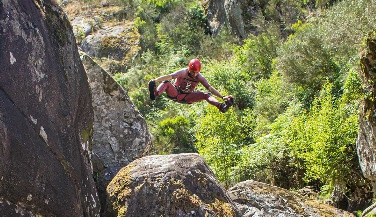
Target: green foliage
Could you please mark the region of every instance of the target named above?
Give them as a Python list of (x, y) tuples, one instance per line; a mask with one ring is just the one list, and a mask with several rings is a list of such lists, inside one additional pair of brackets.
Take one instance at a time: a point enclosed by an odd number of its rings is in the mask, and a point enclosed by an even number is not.
[(140, 6), (135, 14), (135, 20), (134, 24), (135, 26), (138, 30), (141, 36), (140, 37), (140, 44), (143, 51), (152, 50), (150, 51), (155, 51), (155, 45), (157, 41), (157, 30), (154, 21), (158, 19), (159, 15), (155, 7), (154, 7), (149, 4), (145, 4), (141, 6)]
[(314, 180), (320, 180), (324, 183), (332, 185), (352, 182), (355, 180), (347, 180), (352, 175), (353, 171), (358, 169), (359, 167), (355, 150), (355, 142), (357, 137), (358, 121), (358, 116), (357, 111), (347, 107), (342, 104), (341, 100), (333, 98), (332, 90), (333, 86), (329, 82), (321, 93), (319, 98), (315, 99), (312, 107), (310, 113), (303, 113), (293, 121), (285, 135), (286, 139), (291, 150), (292, 157), (303, 160), (306, 168), (305, 180), (308, 182)]
[(199, 28), (203, 29), (205, 34), (207, 34), (211, 31), (210, 30), (207, 24), (208, 22), (203, 6), (198, 4), (193, 4), (188, 10), (188, 14), (189, 20), (187, 20), (189, 26), (188, 29), (190, 31), (196, 31), (198, 27)]
[(236, 106), (240, 109), (253, 108), (254, 104), (254, 90), (251, 80), (250, 82), (247, 74), (241, 72), (239, 67), (237, 66), (235, 62), (229, 61), (224, 61), (220, 62), (216, 61), (211, 61), (213, 62), (207, 64), (207, 68), (202, 69), (204, 76), (208, 79), (209, 83), (222, 93), (222, 95), (233, 95), (235, 98)]
[(301, 113), (301, 105), (297, 102), (291, 102), (285, 113), (281, 114), (269, 127), (270, 129), (270, 133), (256, 138), (256, 143), (245, 146), (242, 150), (241, 162), (237, 169), (239, 174), (243, 174), (243, 179), (249, 178), (289, 189), (290, 188), (299, 188), (303, 187), (305, 183), (302, 179), (304, 177), (305, 169), (304, 162), (301, 160), (290, 156), (290, 149), (288, 145), (288, 141), (285, 135), (290, 131), (289, 125), (295, 122), (296, 116)]
[(174, 2), (176, 2), (176, 0), (146, 0), (146, 2), (150, 3), (155, 6), (163, 8), (165, 8), (170, 4)]
[(365, 96), (365, 91), (362, 85), (362, 83), (361, 78), (360, 78), (358, 73), (354, 71), (350, 71), (345, 82), (344, 83), (343, 87), (344, 91), (343, 96), (344, 103), (348, 104), (349, 105), (355, 105), (359, 104), (359, 100), (363, 99)]
[(283, 77), (275, 71), (269, 79), (262, 79), (255, 84), (256, 90), (257, 90), (255, 107), (254, 108), (254, 113), (257, 118), (257, 126), (256, 131), (258, 136), (261, 136), (269, 134), (270, 128), (270, 124), (272, 124), (279, 115), (284, 113), (288, 107), (289, 107), (294, 95), (293, 90), (289, 83), (286, 83), (283, 79)]
[(299, 38), (295, 36), (290, 38), (282, 47), (278, 58), (277, 67), (278, 70), (283, 73), (288, 82), (295, 84), (300, 92), (301, 99), (304, 103), (306, 107), (309, 107), (315, 95), (320, 91), (323, 84), (328, 80), (335, 83), (339, 76), (339, 69), (329, 53), (322, 45), (322, 38), (312, 33), (299, 37)]
[(280, 43), (280, 37), (278, 33), (275, 29), (270, 29), (269, 31), (260, 35), (256, 36), (252, 36), (244, 41), (244, 43), (241, 47), (237, 47), (235, 50), (236, 55), (238, 64), (241, 66), (241, 70), (247, 73), (251, 78), (251, 79), (256, 81), (263, 78), (269, 78), (272, 72), (272, 67), (273, 59), (277, 57), (277, 49)]
[(334, 84), (337, 96), (341, 95), (341, 89), (342, 83), (350, 67), (357, 66), (356, 60), (358, 60), (357, 45), (361, 43), (362, 37), (375, 27), (372, 25), (376, 22), (376, 18), (372, 14), (376, 12), (374, 7), (370, 5), (375, 4), (360, 0), (358, 1), (347, 1), (341, 2), (325, 13), (325, 17), (318, 19), (311, 19), (308, 24), (297, 23), (294, 27), (296, 31), (278, 52), (278, 60), (277, 69), (285, 75), (290, 81), (296, 85), (299, 92), (300, 99), (305, 102), (306, 109), (308, 108), (314, 97), (321, 90), (321, 86), (328, 80)]
[(223, 28), (216, 36), (217, 37), (212, 37), (209, 35), (205, 35), (203, 39), (200, 43), (200, 50), (199, 55), (204, 57), (208, 59), (211, 59), (219, 61), (223, 60), (225, 61), (229, 59), (233, 54), (234, 47), (238, 44), (240, 43), (238, 39), (232, 35), (230, 33), (227, 28)]
[(187, 56), (197, 54), (197, 52), (200, 48), (200, 43), (204, 37), (208, 30), (206, 26), (206, 18), (203, 13), (204, 11), (201, 5), (194, 5), (187, 9), (184, 5), (182, 5), (174, 8), (173, 11), (162, 18), (160, 23), (157, 28), (158, 32), (158, 38), (161, 40), (157, 43), (158, 51), (162, 53), (181, 51)]
[[(359, 67), (358, 51), (364, 37), (373, 30), (376, 23), (376, 13), (375, 0), (339, 1), (308, 1), (266, 0), (257, 2), (262, 10), (266, 29), (260, 35), (247, 37), (241, 45), (225, 28), (214, 38), (209, 35), (204, 9), (195, 1), (148, 1), (132, 2), (137, 6), (134, 23), (141, 35), (142, 54), (134, 60), (135, 65), (125, 74), (118, 74), (116, 79), (128, 90), (132, 100), (147, 120), (149, 129), (155, 138), (155, 146), (153, 153), (166, 154), (198, 150), (213, 170), (220, 181), (227, 187), (239, 181), (253, 179), (286, 188), (301, 188), (308, 184), (322, 188), (323, 194), (330, 195), (335, 184), (346, 186), (346, 196), (366, 185), (356, 158), (355, 143), (358, 131), (358, 114), (359, 102), (365, 94), (358, 75)], [(236, 105), (224, 114), (205, 102), (184, 105), (173, 102), (162, 95), (155, 101), (150, 101), (147, 86), (149, 80), (187, 66), (188, 60), (193, 57), (201, 58), (202, 66), (202, 73), (213, 87), (219, 90), (222, 95), (234, 95)], [(304, 19), (300, 15), (303, 10), (297, 4), (306, 6), (310, 10), (320, 6), (322, 10), (314, 11)], [(300, 16), (301, 20), (290, 26), (291, 22)], [(281, 17), (280, 13), (285, 13), (287, 17)], [(199, 86), (199, 90), (206, 91), (203, 87)], [(278, 22), (277, 28), (274, 22), (277, 18)]]
[(206, 114), (197, 121), (196, 128), (196, 136), (197, 140), (196, 145), (200, 153), (211, 167), (218, 178), (222, 182), (227, 186), (233, 185), (240, 180), (240, 174), (235, 173), (235, 169), (239, 163), (241, 155), (240, 151), (244, 144), (249, 142), (253, 138), (250, 138), (250, 132), (252, 128), (253, 122), (252, 116), (248, 110), (244, 111), (244, 114), (236, 114), (234, 110), (230, 109), (227, 113), (223, 114), (219, 112), (217, 108), (210, 106), (207, 110)]
[(358, 0), (354, 1), (342, 1), (335, 5), (334, 5), (332, 9), (325, 12), (324, 16), (312, 20), (312, 24), (316, 26), (314, 30), (323, 40), (323, 46), (327, 48), (330, 52), (330, 54), (336, 62), (343, 67), (358, 65), (358, 53), (363, 37), (375, 29), (376, 17), (373, 15), (376, 13), (375, 0)]
[(155, 133), (156, 133), (157, 137), (155, 138), (154, 149), (158, 150), (158, 154), (182, 153), (191, 152), (197, 152), (193, 144), (195, 140), (194, 136), (192, 133), (192, 126), (190, 121), (186, 118), (182, 116), (175, 116), (177, 117), (169, 118), (165, 119), (158, 123), (158, 126)]

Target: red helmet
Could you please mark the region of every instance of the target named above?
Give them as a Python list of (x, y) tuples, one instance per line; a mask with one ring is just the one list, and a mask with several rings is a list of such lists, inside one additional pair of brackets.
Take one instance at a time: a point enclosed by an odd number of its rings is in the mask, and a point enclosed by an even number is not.
[(189, 71), (200, 72), (201, 64), (199, 60), (197, 59), (193, 59), (189, 62), (188, 69), (191, 70)]

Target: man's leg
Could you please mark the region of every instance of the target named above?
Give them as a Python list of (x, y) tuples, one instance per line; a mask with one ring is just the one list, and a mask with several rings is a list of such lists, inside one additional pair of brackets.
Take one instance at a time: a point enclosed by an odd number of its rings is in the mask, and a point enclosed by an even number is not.
[(178, 96), (178, 92), (174, 85), (172, 85), (170, 81), (163, 81), (158, 87), (156, 91), (156, 94), (159, 95), (166, 91), (166, 93), (169, 98), (173, 98), (173, 99), (177, 97)]
[(222, 102), (224, 103), (219, 103), (215, 98), (208, 93), (198, 92), (193, 92), (195, 93), (191, 93), (187, 94), (185, 98), (184, 97), (185, 102), (189, 104), (200, 101), (205, 100), (210, 104), (216, 106), (221, 112), (225, 113), (233, 104), (233, 100), (232, 98), (228, 101)]
[(190, 104), (195, 102), (199, 102), (200, 101), (205, 100), (210, 104), (215, 106), (219, 108), (220, 103), (212, 96), (208, 93), (200, 92), (195, 92), (187, 94), (185, 98), (183, 99), (187, 102), (186, 103)]
[(151, 100), (155, 100), (156, 96), (157, 98), (156, 87), (156, 82), (154, 80), (150, 80), (148, 84), (149, 94), (150, 92), (150, 98)]

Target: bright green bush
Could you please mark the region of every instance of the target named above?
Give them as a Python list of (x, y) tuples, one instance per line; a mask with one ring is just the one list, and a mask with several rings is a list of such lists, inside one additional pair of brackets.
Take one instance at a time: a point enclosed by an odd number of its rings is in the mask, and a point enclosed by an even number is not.
[(305, 32), (310, 32), (305, 35), (300, 37), (293, 36), (283, 45), (279, 53), (277, 64), (277, 70), (281, 72), (288, 81), (290, 83), (294, 84), (299, 92), (300, 99), (304, 104), (306, 108), (308, 108), (315, 96), (321, 89), (322, 85), (328, 80), (331, 82), (335, 82), (339, 77), (339, 68), (333, 60), (333, 58), (328, 50), (323, 47), (323, 38), (313, 34), (315, 32), (309, 28), (305, 28)]
[(314, 100), (313, 105), (309, 112), (304, 112), (294, 118), (289, 125), (282, 136), (283, 140), (290, 150), (290, 157), (304, 163), (294, 166), (305, 170), (304, 181), (308, 183), (318, 180), (324, 185), (328, 186), (330, 190), (335, 186), (346, 186), (345, 193), (350, 196), (364, 185), (365, 181), (361, 173), (356, 153), (355, 145), (358, 132), (358, 114), (357, 105), (349, 106), (344, 102), (343, 98), (335, 98), (332, 91), (333, 85), (328, 83), (321, 92), (319, 97)]
[(191, 152), (197, 152), (193, 144), (195, 140), (192, 128), (191, 123), (188, 119), (180, 115), (175, 117), (165, 119), (158, 123), (158, 126), (155, 133), (156, 135), (154, 143), (154, 148), (158, 154), (184, 153)]
[(273, 69), (272, 67), (273, 59), (277, 57), (277, 49), (280, 44), (280, 38), (279, 34), (277, 30), (272, 28), (267, 32), (257, 36), (251, 36), (245, 40), (243, 45), (236, 48), (235, 53), (237, 60), (237, 62), (241, 68), (241, 70), (248, 74), (252, 80), (256, 81), (263, 78), (269, 78), (271, 74)]
[(339, 97), (342, 93), (342, 84), (351, 68), (358, 68), (358, 53), (363, 37), (373, 30), (376, 22), (376, 17), (372, 15), (376, 13), (375, 1), (357, 0), (359, 1), (344, 1), (334, 5), (331, 9), (324, 12), (324, 16), (319, 16), (309, 19), (305, 25), (300, 22), (294, 26), (295, 34), (291, 35), (286, 43), (278, 51), (278, 55), (277, 70), (283, 73), (290, 82), (296, 85), (299, 92), (299, 97), (304, 103), (307, 109), (312, 102), (314, 96), (318, 94), (323, 84), (328, 80), (334, 84), (335, 92), (333, 93)]
[(277, 119), (267, 127), (269, 134), (256, 137), (256, 142), (243, 147), (241, 151), (241, 161), (236, 169), (237, 173), (243, 175), (242, 179), (252, 179), (282, 187), (287, 189), (304, 187), (306, 183), (303, 180), (305, 169), (304, 162), (300, 159), (295, 158), (290, 156), (290, 149), (288, 145), (288, 138), (285, 136), (291, 129), (290, 125), (296, 123), (296, 117), (300, 115), (302, 111), (302, 107), (300, 103), (295, 101), (291, 101), (289, 106), (283, 114), (279, 115)]
[(227, 187), (231, 186), (240, 181), (242, 174), (235, 172), (235, 169), (240, 162), (241, 158), (241, 153), (240, 151), (244, 145), (250, 143), (252, 139), (251, 134), (253, 123), (253, 118), (249, 111), (245, 111), (238, 113), (231, 109), (225, 114), (219, 112), (217, 108), (211, 106), (206, 109), (205, 115), (200, 117), (197, 121), (196, 126), (196, 136), (197, 140), (196, 145), (201, 156), (202, 155), (213, 170), (219, 180)]
[(236, 107), (240, 109), (253, 108), (254, 104), (254, 94), (253, 82), (249, 80), (249, 76), (241, 71), (234, 61), (225, 60), (223, 61), (212, 61), (204, 64), (202, 70), (203, 74), (207, 79), (211, 85), (221, 92), (222, 95), (233, 95), (235, 98)]
[(275, 70), (269, 79), (262, 79), (255, 83), (256, 91), (254, 112), (257, 122), (257, 128), (255, 129), (257, 136), (263, 136), (269, 134), (270, 128), (271, 125), (280, 114), (283, 114), (290, 105), (290, 103), (294, 97), (293, 89), (290, 84), (284, 81), (282, 76)]

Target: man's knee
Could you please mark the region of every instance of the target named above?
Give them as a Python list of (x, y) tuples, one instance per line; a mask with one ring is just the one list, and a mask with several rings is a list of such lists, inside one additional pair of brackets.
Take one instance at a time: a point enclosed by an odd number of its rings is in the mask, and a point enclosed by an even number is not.
[(211, 94), (209, 92), (205, 92), (204, 95), (204, 99), (207, 99), (205, 100), (209, 99), (210, 96), (211, 98)]

